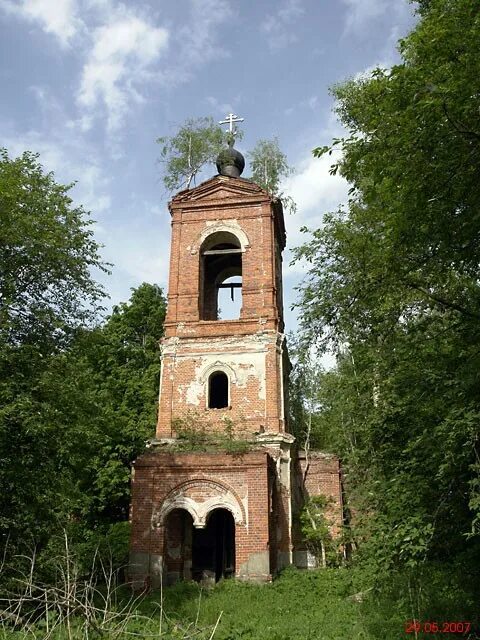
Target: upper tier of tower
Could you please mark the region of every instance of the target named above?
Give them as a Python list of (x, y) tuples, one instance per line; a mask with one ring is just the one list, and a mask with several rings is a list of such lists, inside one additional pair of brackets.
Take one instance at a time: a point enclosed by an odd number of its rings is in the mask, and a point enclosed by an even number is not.
[[(169, 206), (172, 218), (172, 232), (166, 337), (222, 335), (258, 332), (259, 328), (283, 331), (282, 271), (282, 254), (286, 238), (282, 206), (280, 201), (272, 198), (256, 184), (246, 179), (218, 175), (192, 189), (182, 191), (173, 198)], [(241, 297), (241, 306), (237, 318), (222, 321), (219, 310), (219, 292), (227, 288), (237, 300)]]

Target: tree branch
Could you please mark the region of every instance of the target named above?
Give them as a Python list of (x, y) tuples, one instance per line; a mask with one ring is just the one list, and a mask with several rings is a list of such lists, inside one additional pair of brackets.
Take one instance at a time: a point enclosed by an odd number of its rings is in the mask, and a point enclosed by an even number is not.
[(405, 284), (410, 288), (418, 291), (430, 299), (444, 307), (454, 310), (468, 317), (478, 320), (480, 320), (480, 313), (475, 313), (467, 309), (456, 303), (450, 301), (446, 299), (435, 294), (431, 293), (426, 289), (414, 283), (408, 282)]

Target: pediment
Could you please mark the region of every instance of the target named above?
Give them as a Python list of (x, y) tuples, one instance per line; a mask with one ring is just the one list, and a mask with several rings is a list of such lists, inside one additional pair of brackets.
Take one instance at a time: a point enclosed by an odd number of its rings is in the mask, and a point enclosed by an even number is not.
[(229, 201), (238, 202), (239, 200), (256, 202), (270, 200), (269, 195), (263, 189), (253, 182), (242, 178), (234, 178), (218, 175), (193, 188), (179, 192), (171, 201), (172, 205), (191, 203), (191, 204), (213, 202), (225, 202)]

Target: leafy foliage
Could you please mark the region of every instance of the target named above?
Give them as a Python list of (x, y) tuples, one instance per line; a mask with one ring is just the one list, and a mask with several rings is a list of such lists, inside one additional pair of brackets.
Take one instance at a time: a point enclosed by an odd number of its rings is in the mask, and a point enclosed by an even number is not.
[(280, 150), (278, 139), (274, 138), (270, 140), (266, 139), (259, 140), (252, 151), (248, 153), (250, 161), (250, 167), (252, 172), (251, 179), (267, 191), (272, 196), (280, 199), (287, 210), (291, 213), (295, 213), (296, 209), (296, 205), (292, 198), (284, 193), (280, 191), (281, 180), (293, 174), (293, 170), (288, 164), (286, 155)]
[(92, 426), (92, 433), (95, 437), (95, 452), (86, 464), (89, 471), (84, 488), (88, 500), (84, 506), (94, 524), (99, 517), (108, 523), (126, 519), (128, 515), (130, 466), (134, 458), (143, 450), (146, 440), (153, 435), (155, 427), (160, 365), (160, 358), (158, 342), (163, 333), (166, 303), (162, 290), (157, 286), (144, 283), (133, 291), (130, 301), (114, 308), (112, 314), (101, 327), (80, 336), (71, 355), (75, 368), (83, 368), (91, 386), (89, 394), (95, 408), (95, 422)]
[[(479, 546), (479, 426), (480, 254), (480, 219), (478, 98), (480, 14), (477, 6), (466, 0), (433, 0), (422, 8), (422, 19), (412, 34), (399, 43), (402, 62), (389, 70), (376, 69), (371, 76), (336, 87), (337, 111), (349, 134), (333, 144), (342, 151), (340, 162), (332, 167), (352, 183), (347, 206), (325, 217), (324, 224), (297, 253), (311, 263), (308, 277), (302, 288), (300, 303), (305, 342), (315, 342), (321, 351), (332, 347), (338, 355), (338, 370), (320, 375), (320, 425), (329, 424), (334, 447), (344, 460), (356, 542), (365, 561), (372, 563), (372, 573), (388, 575), (393, 567), (417, 567), (429, 559), (446, 561), (461, 552), (476, 558)], [(329, 150), (319, 148), (317, 156)]]
[(190, 119), (185, 122), (174, 136), (164, 136), (157, 139), (157, 143), (161, 145), (160, 160), (165, 166), (163, 178), (164, 185), (169, 192), (173, 192), (182, 188), (189, 189), (192, 182), (206, 163), (214, 163), (225, 141), (225, 136), (220, 126), (210, 117)]
[[(163, 182), (168, 192), (173, 192), (182, 188), (189, 189), (196, 177), (208, 163), (215, 163), (217, 157), (229, 139), (229, 134), (222, 131), (221, 127), (210, 117), (190, 119), (185, 122), (174, 136), (164, 136), (157, 139), (157, 143), (161, 145), (160, 162), (164, 165)], [(280, 190), (281, 180), (293, 174), (293, 170), (288, 164), (286, 156), (280, 149), (277, 138), (270, 140), (265, 139), (259, 140), (252, 151), (248, 153), (252, 174), (250, 178), (274, 197), (280, 199), (287, 210), (291, 213), (296, 212), (296, 205), (292, 198)], [(243, 136), (242, 130), (235, 133), (235, 139), (241, 140)]]
[(187, 411), (182, 415), (178, 415), (172, 421), (172, 428), (176, 434), (176, 441), (170, 445), (174, 450), (189, 451), (223, 451), (227, 453), (241, 455), (247, 453), (252, 447), (252, 443), (245, 437), (243, 419), (236, 421), (223, 414), (221, 418), (221, 429), (198, 411)]
[[(131, 463), (144, 448), (146, 439), (154, 434), (160, 362), (156, 336), (162, 336), (165, 310), (165, 300), (159, 286), (144, 284), (133, 292), (130, 302), (119, 305), (101, 327), (79, 331), (70, 349), (53, 360), (50, 369), (55, 372), (56, 387), (49, 381), (50, 403), (54, 406), (56, 421), (52, 426), (50, 460), (55, 469), (45, 481), (51, 483), (50, 503), (45, 514), (45, 532), (40, 536), (38, 521), (31, 522), (27, 531), (32, 544), (36, 545), (39, 556), (38, 567), (43, 570), (43, 577), (49, 580), (51, 559), (57, 556), (63, 543), (63, 530), (67, 531), (72, 549), (83, 571), (91, 572), (94, 558), (107, 564), (113, 561), (115, 569), (124, 566), (128, 540), (128, 530), (125, 526), (129, 508)], [(63, 432), (64, 445), (60, 449), (57, 439)], [(52, 513), (59, 505), (63, 507), (55, 519)], [(30, 511), (25, 507), (22, 517)]]
[(161, 337), (166, 304), (161, 290), (156, 286), (144, 284), (134, 291), (130, 303), (120, 305), (102, 327), (82, 330), (68, 350), (50, 357), (31, 389), (2, 409), (1, 451), (3, 462), (0, 478), (3, 488), (1, 525), (9, 553), (36, 546), (40, 554), (38, 566), (48, 569), (49, 557), (55, 555), (56, 539), (67, 528), (73, 547), (88, 569), (96, 547), (111, 549), (109, 540), (114, 533), (115, 524), (128, 518), (130, 474), (131, 462), (144, 448), (146, 439), (154, 434), (160, 364), (157, 337)]
[(324, 451), (334, 451), (336, 442), (335, 434), (331, 435), (331, 429), (328, 421), (323, 420), (322, 403), (322, 386), (318, 386), (320, 376), (324, 381), (324, 372), (319, 360), (310, 346), (303, 343), (302, 334), (296, 335), (290, 334), (288, 338), (289, 354), (292, 366), (289, 379), (288, 394), (289, 431), (296, 437), (297, 445), (303, 449), (320, 449)]
[(328, 509), (330, 501), (326, 496), (322, 495), (309, 497), (306, 501), (300, 514), (301, 531), (308, 549), (317, 560), (321, 558), (322, 566), (326, 568), (327, 564), (334, 564), (337, 559), (335, 544), (330, 533), (332, 524), (331, 520), (328, 516)]
[[(214, 638), (220, 640), (282, 640), (286, 638), (293, 640), (317, 639), (320, 628), (322, 638), (339, 640), (358, 636), (365, 631), (364, 623), (361, 619), (358, 605), (348, 598), (352, 591), (352, 573), (329, 569), (318, 571), (304, 572), (286, 569), (272, 585), (256, 585), (225, 579), (209, 592), (202, 591), (201, 602), (198, 608), (199, 586), (194, 583), (181, 583), (164, 591), (164, 606), (171, 619), (180, 621), (195, 620), (197, 609), (199, 626), (215, 624), (219, 614), (223, 612)], [(154, 594), (144, 601), (140, 610), (151, 615), (158, 609), (158, 595)]]
[(91, 320), (103, 292), (90, 276), (90, 268), (106, 269), (99, 259), (97, 244), (92, 238), (87, 215), (81, 207), (74, 208), (68, 193), (70, 186), (57, 185), (52, 174), (45, 174), (36, 155), (27, 152), (13, 161), (4, 149), (0, 156), (1, 241), (0, 246), (0, 464), (0, 544), (14, 552), (20, 543), (29, 546), (35, 540), (45, 540), (50, 530), (63, 520), (78, 498), (75, 477), (81, 468), (79, 451), (85, 439), (84, 420), (91, 410), (82, 392), (84, 381), (81, 373), (64, 377), (67, 371), (73, 374), (66, 359), (66, 353), (79, 326)]
[(73, 207), (68, 192), (72, 185), (56, 185), (52, 173), (45, 174), (38, 162), (38, 155), (27, 152), (17, 159), (10, 159), (6, 150), (0, 149), (0, 209), (1, 221), (0, 256), (0, 345), (12, 348), (34, 343), (36, 350), (47, 356), (74, 327), (92, 317), (95, 305), (103, 296), (102, 290), (91, 278), (90, 269), (94, 267), (106, 271), (98, 253), (98, 246), (93, 239), (93, 232), (88, 228), (91, 223), (82, 207)]
[[(154, 429), (159, 367), (158, 340), (162, 335), (166, 301), (159, 287), (144, 284), (133, 293), (131, 303), (119, 305), (103, 326), (93, 327), (102, 291), (89, 275), (92, 268), (106, 269), (98, 257), (98, 246), (92, 238), (88, 217), (81, 207), (73, 207), (68, 194), (69, 187), (56, 184), (52, 174), (44, 174), (36, 155), (28, 153), (12, 161), (4, 150), (0, 163), (0, 191), (2, 220), (0, 294), (0, 544), (3, 559), (36, 549), (39, 569), (49, 573), (49, 560), (67, 528), (73, 545), (91, 549), (119, 538), (116, 523), (128, 517), (130, 464)], [(84, 554), (87, 567), (92, 561)], [(24, 561), (17, 555), (19, 567)]]
[[(405, 622), (415, 617), (420, 620), (468, 620), (472, 622), (472, 630), (478, 630), (478, 605), (470, 596), (470, 580), (474, 579), (471, 569), (462, 564), (455, 568), (455, 573), (464, 570), (464, 582), (456, 581), (461, 586), (455, 587), (452, 577), (442, 566), (429, 564), (417, 576), (418, 600), (411, 601), (412, 576), (405, 573), (392, 573), (387, 588), (382, 594), (372, 588), (367, 576), (357, 568), (321, 569), (307, 572), (287, 569), (270, 585), (245, 584), (231, 580), (222, 581), (207, 593), (194, 583), (180, 583), (163, 591), (163, 605), (171, 621), (182, 623), (196, 620), (200, 626), (214, 624), (223, 611), (214, 639), (221, 640), (267, 640), (287, 638), (293, 640), (317, 639), (334, 640), (361, 638), (367, 640), (400, 640), (405, 637)], [(139, 608), (142, 613), (153, 618), (158, 615), (159, 594), (152, 594), (142, 602)], [(202, 596), (199, 607), (199, 591)]]

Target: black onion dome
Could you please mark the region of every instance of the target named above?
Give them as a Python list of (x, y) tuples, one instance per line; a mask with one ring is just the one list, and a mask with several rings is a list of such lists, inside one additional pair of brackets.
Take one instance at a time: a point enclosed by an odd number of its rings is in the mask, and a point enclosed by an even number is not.
[(228, 148), (221, 151), (218, 156), (216, 162), (218, 173), (221, 175), (232, 177), (240, 177), (245, 167), (245, 160), (242, 154), (237, 150), (233, 148), (233, 139), (228, 140)]

